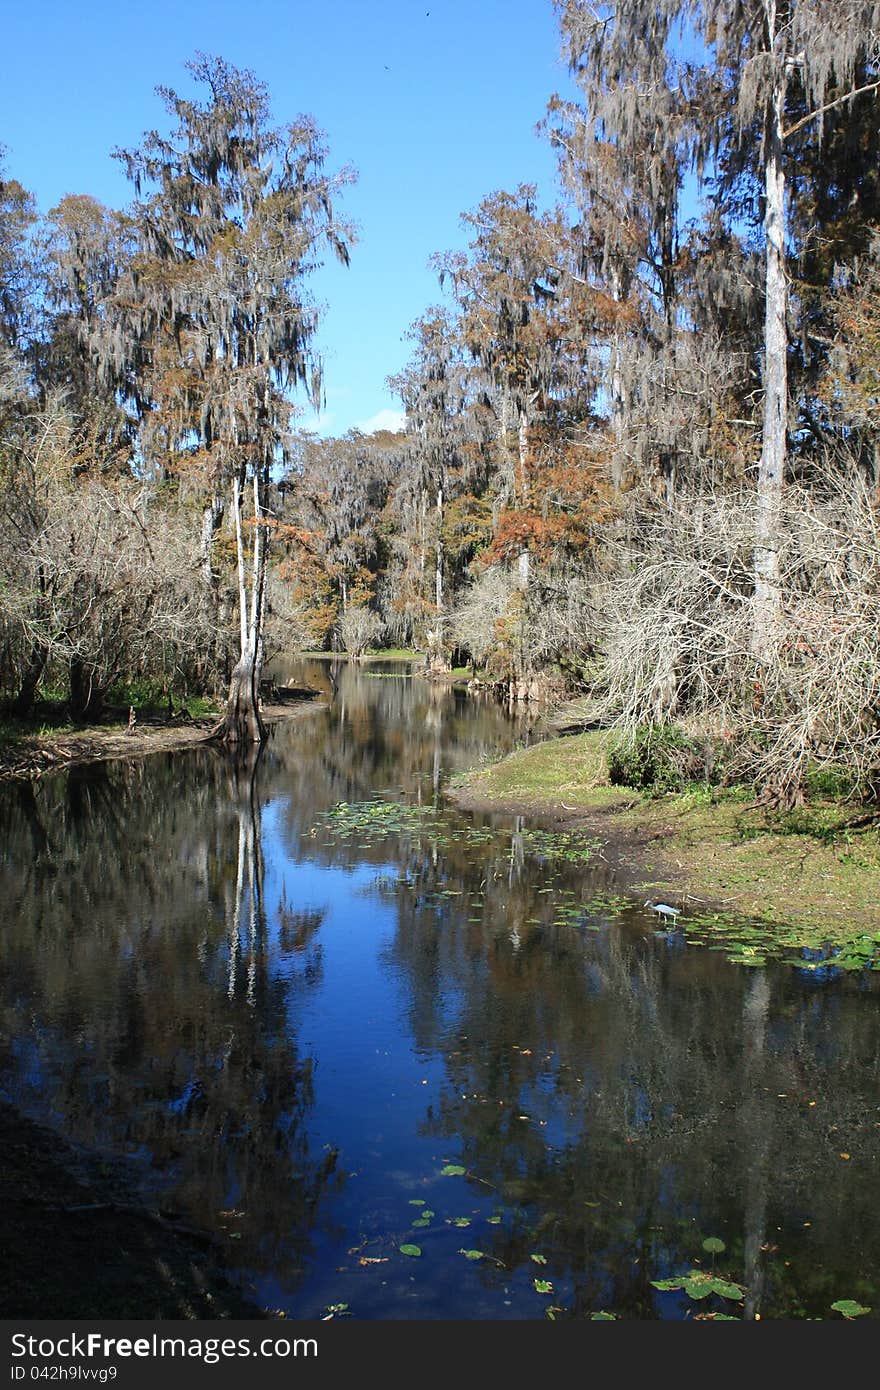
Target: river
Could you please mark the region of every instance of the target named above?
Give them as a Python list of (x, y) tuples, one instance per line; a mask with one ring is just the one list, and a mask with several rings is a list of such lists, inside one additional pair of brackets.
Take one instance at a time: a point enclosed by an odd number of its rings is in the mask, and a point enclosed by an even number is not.
[(72, 768), (63, 775), (1, 788), (3, 930), (0, 934), (0, 1093), (77, 1144), (126, 1160), (146, 1194), (220, 1236), (232, 1269), (259, 1304), (296, 1318), (439, 1319), (830, 1317), (838, 1299), (880, 1311), (880, 1023), (878, 974), (738, 963), (656, 920), (602, 857), (601, 845), (517, 819), (460, 812), (444, 794), (455, 773), (528, 740), (530, 730), (493, 703), (423, 681), (403, 666), (354, 667), (314, 661), (284, 671), (324, 691), (325, 706), (277, 726), (259, 758), (237, 768), (211, 747)]

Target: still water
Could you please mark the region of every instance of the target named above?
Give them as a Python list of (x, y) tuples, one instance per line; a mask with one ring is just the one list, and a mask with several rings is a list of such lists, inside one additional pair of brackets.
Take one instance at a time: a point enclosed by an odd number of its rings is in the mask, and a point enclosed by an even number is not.
[[(237, 769), (211, 748), (73, 768), (66, 775), (0, 790), (4, 919), (0, 942), (0, 1094), (75, 1141), (129, 1159), (147, 1194), (221, 1236), (230, 1264), (259, 1303), (302, 1320), (344, 1315), (362, 1319), (678, 1318), (705, 1315), (833, 1318), (832, 1302), (850, 1298), (880, 1314), (880, 997), (877, 973), (839, 975), (778, 964), (748, 969), (657, 924), (595, 846), (508, 818), (460, 813), (443, 795), (453, 775), (530, 737), (497, 706), (418, 680), (401, 667), (339, 668), (316, 662), (283, 672), (324, 691), (325, 707), (278, 725), (258, 761)], [(687, 1289), (655, 1287), (693, 1273)]]

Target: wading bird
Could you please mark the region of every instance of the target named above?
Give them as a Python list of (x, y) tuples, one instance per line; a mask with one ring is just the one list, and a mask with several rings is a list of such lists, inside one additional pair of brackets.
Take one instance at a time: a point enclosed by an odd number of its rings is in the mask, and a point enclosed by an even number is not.
[(664, 918), (670, 920), (674, 923), (681, 910), (663, 903), (654, 903), (649, 900), (643, 904), (654, 911), (660, 918)]

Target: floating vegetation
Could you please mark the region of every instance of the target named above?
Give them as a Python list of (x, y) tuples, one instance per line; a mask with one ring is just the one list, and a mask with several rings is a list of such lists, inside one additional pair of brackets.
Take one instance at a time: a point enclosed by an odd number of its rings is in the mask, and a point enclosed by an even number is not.
[(412, 1257), (419, 1257), (422, 1253), (421, 1247), (417, 1245), (408, 1243), (404, 1243), (399, 1246), (399, 1249), (402, 1254)]
[(336, 833), (372, 842), (391, 834), (410, 835), (430, 834), (434, 840), (445, 845), (487, 845), (496, 843), (500, 849), (508, 850), (511, 836), (515, 834), (524, 854), (543, 862), (582, 864), (590, 862), (600, 844), (575, 831), (553, 832), (535, 828), (510, 831), (495, 830), (448, 817), (438, 807), (374, 798), (367, 801), (355, 803), (340, 802), (328, 812), (321, 813), (317, 819)]
[(836, 1301), (830, 1305), (833, 1311), (840, 1313), (844, 1318), (849, 1319), (868, 1314), (872, 1311), (870, 1307), (865, 1306), (852, 1299), (843, 1299)]
[(856, 972), (880, 969), (880, 933), (862, 933), (845, 942), (831, 942), (815, 931), (809, 936), (801, 929), (772, 922), (760, 923), (730, 913), (681, 914), (675, 927), (656, 933), (662, 938), (681, 940), (691, 946), (703, 946), (723, 953), (733, 964), (759, 968), (772, 959), (793, 966), (819, 980), (835, 978), (840, 972)]
[(520, 832), (525, 852), (545, 860), (584, 864), (591, 861), (600, 845), (600, 841), (590, 839), (579, 833), (571, 831), (553, 832), (537, 829), (527, 829)]
[(327, 1306), (321, 1320), (331, 1320), (337, 1317), (344, 1317), (351, 1316), (348, 1303), (335, 1303)]
[(684, 1275), (673, 1278), (650, 1281), (653, 1287), (661, 1291), (683, 1290), (689, 1298), (700, 1300), (714, 1293), (728, 1300), (743, 1300), (745, 1290), (743, 1286), (701, 1270), (692, 1269)]
[(631, 899), (621, 894), (607, 892), (594, 895), (588, 900), (577, 907), (577, 911), (594, 915), (602, 913), (613, 915), (618, 914), (634, 905)]
[[(317, 819), (331, 834), (352, 840), (358, 850), (370, 850), (390, 836), (430, 841), (432, 851), (454, 847), (493, 853), (506, 862), (513, 852), (537, 863), (544, 875), (527, 920), (532, 927), (570, 928), (581, 932), (600, 933), (624, 914), (645, 908), (626, 894), (604, 891), (579, 900), (576, 890), (562, 881), (562, 871), (569, 866), (584, 866), (594, 861), (600, 843), (575, 830), (552, 831), (540, 828), (498, 829), (472, 823), (438, 806), (403, 803), (387, 791), (363, 802), (341, 802)], [(683, 905), (672, 921), (657, 928), (654, 935), (670, 947), (701, 946), (723, 954), (732, 964), (758, 969), (775, 960), (795, 967), (817, 983), (835, 979), (841, 973), (880, 971), (880, 932), (862, 932), (847, 941), (829, 941), (819, 929), (807, 934), (802, 927), (740, 917), (736, 912), (695, 911)], [(486, 925), (480, 913), (484, 896), (455, 885), (454, 881), (437, 882), (420, 896), (420, 906), (439, 911), (463, 898), (468, 925)], [(384, 871), (371, 886), (383, 893), (418, 888), (410, 872), (395, 878)]]

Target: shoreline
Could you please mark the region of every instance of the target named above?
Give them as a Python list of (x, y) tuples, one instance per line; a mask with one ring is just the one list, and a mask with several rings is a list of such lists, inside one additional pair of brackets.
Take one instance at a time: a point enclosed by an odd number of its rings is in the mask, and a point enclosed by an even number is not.
[(663, 895), (675, 905), (690, 905), (794, 930), (807, 946), (820, 938), (845, 942), (862, 933), (880, 934), (880, 826), (855, 831), (849, 825), (855, 810), (832, 802), (818, 803), (806, 813), (777, 813), (758, 806), (743, 794), (708, 788), (653, 797), (631, 788), (612, 787), (608, 780), (601, 732), (550, 738), (518, 750), (497, 762), (461, 775), (447, 793), (461, 809), (550, 818), (558, 829), (580, 830), (603, 841), (603, 856), (639, 890)]
[[(219, 709), (214, 713), (173, 724), (164, 717), (140, 714), (131, 732), (124, 724), (86, 726), (77, 730), (43, 734), (26, 734), (0, 747), (0, 782), (30, 780), (59, 771), (74, 765), (105, 760), (137, 758), (160, 752), (175, 751), (208, 742), (210, 734), (221, 714)], [(303, 716), (308, 711), (325, 706), (326, 702), (317, 691), (313, 697), (282, 703), (266, 702), (260, 707), (264, 721), (269, 727), (280, 721)]]
[[(561, 829), (578, 830), (603, 842), (603, 856), (635, 890), (670, 896), (675, 901), (800, 929), (812, 939), (823, 930), (829, 940), (849, 940), (856, 932), (880, 932), (880, 825), (852, 831), (853, 807), (830, 801), (810, 808), (808, 813), (779, 813), (758, 807), (742, 793), (706, 787), (655, 797), (635, 789), (610, 786), (605, 758), (606, 734), (597, 732), (552, 735), (458, 776), (446, 790), (449, 799), (466, 810), (542, 817)], [(131, 732), (123, 723), (43, 734), (25, 734), (0, 746), (0, 783), (36, 779), (76, 764), (176, 751), (208, 742), (219, 712), (172, 724), (162, 714), (143, 712)], [(308, 698), (264, 702), (261, 713), (269, 726), (327, 706), (321, 691)]]

